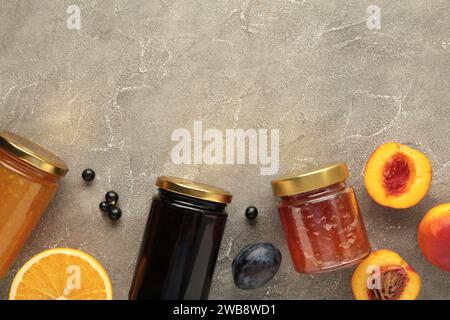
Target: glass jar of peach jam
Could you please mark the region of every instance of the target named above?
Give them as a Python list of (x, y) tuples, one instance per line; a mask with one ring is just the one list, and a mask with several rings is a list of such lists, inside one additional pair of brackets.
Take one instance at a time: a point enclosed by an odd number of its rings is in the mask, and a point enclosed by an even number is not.
[(4, 276), (13, 262), (58, 189), (59, 179), (67, 173), (68, 169), (65, 162), (44, 148), (24, 138), (8, 132), (0, 132), (0, 139), (0, 258), (0, 278)]
[(346, 186), (345, 182), (349, 175), (346, 163), (333, 163), (309, 171), (277, 179), (272, 181), (272, 188), (275, 195), (281, 197), (281, 202), (278, 207), (279, 213), (284, 230), (292, 260), (296, 271), (300, 273), (320, 273), (350, 266), (360, 261), (370, 253), (370, 246), (353, 187)]

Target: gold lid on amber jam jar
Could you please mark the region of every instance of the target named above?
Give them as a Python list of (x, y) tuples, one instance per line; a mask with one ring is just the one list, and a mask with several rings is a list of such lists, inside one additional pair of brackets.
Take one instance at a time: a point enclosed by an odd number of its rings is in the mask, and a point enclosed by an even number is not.
[(328, 164), (300, 173), (276, 179), (271, 182), (273, 192), (276, 196), (280, 197), (298, 194), (308, 192), (329, 186), (340, 182), (344, 182), (349, 176), (347, 165), (342, 162), (337, 162)]
[(45, 148), (27, 139), (12, 133), (4, 131), (5, 132), (0, 132), (0, 148), (6, 151), (15, 157), (31, 165), (36, 168), (53, 175), (61, 177), (66, 175), (68, 168), (65, 162), (54, 154)]
[(166, 176), (161, 176), (157, 178), (156, 184), (159, 188), (179, 194), (203, 200), (215, 202), (220, 203), (231, 203), (232, 196), (229, 192), (219, 188), (205, 184), (179, 178)]

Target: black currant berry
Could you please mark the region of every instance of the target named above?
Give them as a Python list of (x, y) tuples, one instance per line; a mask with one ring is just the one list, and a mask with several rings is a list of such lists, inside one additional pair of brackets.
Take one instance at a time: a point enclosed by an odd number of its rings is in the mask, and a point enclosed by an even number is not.
[(252, 205), (245, 210), (245, 215), (247, 218), (248, 219), (252, 220), (256, 218), (258, 214), (258, 209)]
[(115, 220), (115, 221), (120, 219), (122, 215), (122, 212), (120, 208), (119, 207), (111, 206), (108, 211), (108, 212), (110, 219)]
[(94, 170), (90, 169), (85, 169), (82, 173), (82, 179), (87, 182), (90, 182), (94, 180), (96, 175)]
[(111, 203), (117, 203), (119, 199), (119, 196), (117, 192), (113, 191), (108, 191), (105, 196), (105, 198), (106, 202)]
[(103, 212), (108, 212), (108, 210), (110, 206), (110, 204), (105, 201), (102, 201), (99, 205), (100, 210)]

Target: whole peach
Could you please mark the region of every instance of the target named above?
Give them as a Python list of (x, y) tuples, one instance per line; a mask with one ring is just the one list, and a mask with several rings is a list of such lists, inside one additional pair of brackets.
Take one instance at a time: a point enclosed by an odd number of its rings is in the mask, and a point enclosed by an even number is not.
[(424, 256), (434, 265), (446, 271), (450, 272), (450, 203), (446, 204), (443, 204), (433, 208), (426, 214), (419, 225), (418, 236), (418, 242)]

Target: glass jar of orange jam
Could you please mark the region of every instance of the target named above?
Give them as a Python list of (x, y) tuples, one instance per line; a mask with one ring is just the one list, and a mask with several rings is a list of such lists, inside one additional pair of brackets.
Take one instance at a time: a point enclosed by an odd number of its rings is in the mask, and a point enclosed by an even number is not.
[(346, 163), (333, 163), (306, 172), (277, 179), (272, 181), (272, 188), (275, 195), (281, 197), (281, 202), (278, 207), (279, 213), (284, 230), (292, 260), (296, 271), (300, 273), (320, 273), (350, 266), (360, 261), (370, 253), (370, 246), (353, 187), (346, 186), (345, 182), (349, 175)]
[(0, 139), (0, 267), (0, 278), (5, 275), (17, 256), (30, 234), (49, 204), (58, 189), (59, 179), (67, 173), (68, 169), (65, 162), (44, 148), (24, 138), (8, 132), (0, 132)]

